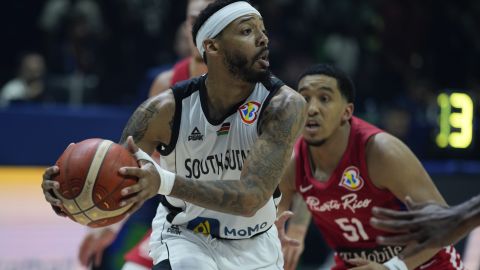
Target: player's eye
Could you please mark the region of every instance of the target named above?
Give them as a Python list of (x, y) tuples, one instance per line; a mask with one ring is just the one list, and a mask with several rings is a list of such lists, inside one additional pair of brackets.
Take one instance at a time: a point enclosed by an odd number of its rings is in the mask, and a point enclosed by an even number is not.
[(327, 95), (323, 95), (320, 97), (320, 101), (325, 103), (330, 101), (330, 97)]
[(243, 35), (249, 35), (252, 31), (252, 29), (248, 28), (247, 29), (243, 29), (242, 32)]

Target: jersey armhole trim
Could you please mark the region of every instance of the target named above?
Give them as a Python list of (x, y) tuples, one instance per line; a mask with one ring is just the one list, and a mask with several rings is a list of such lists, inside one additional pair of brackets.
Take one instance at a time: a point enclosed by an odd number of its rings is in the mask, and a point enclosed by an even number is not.
[(261, 119), (263, 115), (265, 110), (268, 106), (270, 102), (273, 97), (278, 91), (279, 89), (285, 85), (282, 81), (277, 78), (273, 76), (272, 76), (268, 82), (269, 83), (264, 83), (264, 85), (270, 92), (266, 98), (265, 99), (261, 108), (260, 113), (258, 117), (257, 123), (257, 134), (259, 135), (261, 134), (260, 129)]
[(157, 146), (157, 150), (162, 156), (166, 156), (170, 154), (175, 148), (178, 139), (181, 119), (182, 109), (182, 98), (179, 93), (178, 89), (172, 89), (173, 91), (174, 96), (175, 100), (175, 110), (172, 128), (170, 141), (168, 145), (162, 144), (161, 144)]

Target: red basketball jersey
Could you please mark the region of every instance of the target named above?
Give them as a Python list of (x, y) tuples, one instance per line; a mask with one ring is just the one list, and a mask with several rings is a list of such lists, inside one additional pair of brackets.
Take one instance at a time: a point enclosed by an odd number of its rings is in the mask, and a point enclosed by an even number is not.
[[(149, 242), (151, 231), (153, 230), (149, 229), (142, 240), (133, 248), (127, 253), (124, 257), (126, 261), (133, 262), (146, 267), (150, 269), (153, 265), (152, 259), (149, 255)], [(175, 64), (173, 68), (173, 73), (171, 81), (171, 86), (181, 81), (186, 80), (190, 78), (189, 66), (191, 59), (190, 57), (182, 60)]]
[[(302, 136), (295, 145), (296, 163), (296, 188), (298, 193), (302, 195), (312, 215), (314, 222), (321, 232), (328, 245), (335, 251), (335, 270), (346, 269), (350, 267), (343, 262), (354, 257), (361, 257), (375, 262), (382, 263), (397, 255), (403, 248), (399, 246), (380, 246), (374, 241), (378, 235), (385, 235), (385, 232), (377, 230), (369, 224), (372, 206), (378, 206), (398, 210), (405, 206), (389, 191), (376, 188), (369, 177), (366, 159), (365, 147), (370, 137), (384, 131), (356, 117), (352, 117), (348, 145), (340, 162), (327, 181), (321, 182), (314, 178), (310, 164), (307, 144)], [(461, 266), (461, 261), (451, 246), (448, 252), (444, 249), (428, 262), (422, 270), (431, 269), (463, 269), (453, 267), (452, 263)], [(450, 261), (453, 255), (454, 260)]]

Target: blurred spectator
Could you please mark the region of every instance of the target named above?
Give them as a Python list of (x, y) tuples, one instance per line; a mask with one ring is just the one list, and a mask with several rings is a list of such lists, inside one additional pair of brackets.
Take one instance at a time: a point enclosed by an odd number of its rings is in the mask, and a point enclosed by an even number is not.
[(101, 52), (102, 39), (105, 34), (104, 30), (102, 14), (100, 8), (96, 2), (91, 0), (70, 1), (66, 0), (49, 0), (45, 5), (40, 18), (40, 27), (47, 33), (48, 49), (47, 61), (50, 68), (52, 88), (48, 90), (51, 90), (54, 101), (66, 101), (72, 104), (79, 104), (93, 100), (99, 85), (99, 75), (104, 65)]
[(21, 57), (17, 77), (11, 80), (4, 85), (0, 92), (0, 106), (5, 106), (14, 101), (38, 101), (43, 95), (45, 86), (44, 79), (46, 70), (44, 58), (40, 54), (34, 53), (26, 53)]
[(175, 35), (174, 50), (179, 59), (182, 59), (187, 57), (191, 55), (191, 51), (190, 44), (191, 34), (188, 29), (186, 25), (186, 22), (183, 22), (178, 28), (178, 29)]
[(355, 75), (357, 70), (358, 61), (359, 55), (359, 47), (357, 42), (354, 38), (349, 35), (339, 34), (330, 34), (326, 39), (323, 50), (325, 55), (328, 55), (333, 62), (333, 64), (343, 70), (351, 76)]
[[(133, 105), (138, 105), (145, 101), (152, 93), (149, 94), (149, 91), (152, 91), (151, 88), (156, 88), (164, 90), (171, 86), (170, 81), (173, 74), (172, 68), (175, 63), (164, 63), (147, 70), (144, 80), (140, 84), (138, 92)], [(174, 51), (177, 57), (176, 56), (175, 62), (176, 62), (191, 56), (193, 50), (197, 50), (193, 43), (193, 40), (191, 36), (191, 27), (188, 27), (187, 20), (179, 26), (175, 35), (174, 44)], [(166, 86), (164, 81), (169, 81)], [(194, 76), (198, 76), (201, 74), (194, 74)]]
[(72, 11), (76, 13), (82, 14), (87, 17), (88, 28), (98, 33), (100, 33), (104, 27), (100, 8), (95, 1), (87, 0), (74, 1), (66, 0), (48, 0), (45, 4), (41, 14), (39, 23), (41, 29), (50, 34), (59, 33), (63, 27), (62, 23), (69, 15)]

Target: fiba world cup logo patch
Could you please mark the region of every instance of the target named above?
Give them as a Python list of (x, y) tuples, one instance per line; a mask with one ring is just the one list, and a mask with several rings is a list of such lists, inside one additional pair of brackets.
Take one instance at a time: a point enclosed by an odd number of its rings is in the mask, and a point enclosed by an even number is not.
[(339, 184), (339, 186), (341, 186), (351, 191), (356, 191), (360, 190), (363, 186), (365, 181), (361, 178), (360, 173), (358, 168), (354, 166), (350, 166), (345, 169), (342, 175), (342, 178)]
[(238, 110), (240, 114), (243, 123), (250, 125), (253, 124), (258, 117), (258, 113), (260, 108), (260, 103), (254, 101), (250, 101), (240, 106)]

